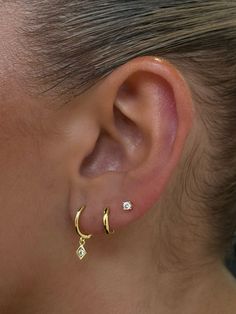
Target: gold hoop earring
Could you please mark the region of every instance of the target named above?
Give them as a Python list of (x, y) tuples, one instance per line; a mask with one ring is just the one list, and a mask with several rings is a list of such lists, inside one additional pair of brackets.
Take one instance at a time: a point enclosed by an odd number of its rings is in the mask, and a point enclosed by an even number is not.
[(110, 231), (109, 222), (109, 208), (105, 208), (104, 211), (103, 219), (103, 223), (106, 234), (111, 234), (115, 232), (114, 230)]
[(81, 232), (79, 226), (79, 222), (80, 216), (82, 212), (86, 207), (87, 206), (83, 206), (78, 209), (78, 210), (75, 217), (75, 227), (77, 232), (80, 236), (80, 240), (79, 241), (80, 245), (78, 249), (76, 251), (77, 256), (82, 260), (87, 253), (84, 246), (86, 241), (85, 240), (89, 239), (93, 236), (91, 234), (87, 235)]

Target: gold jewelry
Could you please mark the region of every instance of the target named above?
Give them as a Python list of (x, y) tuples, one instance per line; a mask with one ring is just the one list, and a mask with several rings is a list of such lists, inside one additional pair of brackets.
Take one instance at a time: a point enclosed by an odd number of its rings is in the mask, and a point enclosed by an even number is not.
[(110, 231), (109, 222), (109, 208), (105, 208), (104, 211), (103, 219), (103, 223), (106, 234), (110, 234), (114, 233), (114, 230)]
[(80, 241), (79, 239), (80, 244), (79, 248), (76, 251), (76, 253), (80, 259), (81, 261), (87, 253), (84, 247), (86, 240), (92, 237), (92, 235), (90, 234), (88, 235), (84, 234), (80, 231), (79, 224), (79, 219), (82, 212), (86, 207), (87, 206), (83, 206), (78, 209), (78, 210), (75, 217), (75, 227), (77, 232), (80, 236)]

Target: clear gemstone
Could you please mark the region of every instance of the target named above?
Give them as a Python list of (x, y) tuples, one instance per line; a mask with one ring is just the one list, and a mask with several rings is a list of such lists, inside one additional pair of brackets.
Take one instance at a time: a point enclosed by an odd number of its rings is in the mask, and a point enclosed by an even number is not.
[(131, 210), (132, 208), (132, 202), (130, 201), (124, 201), (123, 204), (123, 209), (126, 210)]
[(87, 253), (83, 245), (82, 245), (77, 249), (76, 253), (80, 259), (81, 261)]

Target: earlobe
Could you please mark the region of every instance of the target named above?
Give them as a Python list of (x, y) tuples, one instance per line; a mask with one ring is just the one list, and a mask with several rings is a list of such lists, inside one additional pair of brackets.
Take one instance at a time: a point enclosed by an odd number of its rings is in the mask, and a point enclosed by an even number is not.
[[(133, 221), (143, 215), (147, 210), (155, 205), (164, 191), (172, 174), (178, 163), (188, 134), (191, 127), (193, 110), (191, 94), (186, 83), (180, 73), (168, 62), (151, 57), (143, 57), (132, 60), (116, 70), (100, 83), (98, 89), (93, 89), (93, 95), (89, 97), (95, 101), (97, 105), (91, 106), (90, 117), (100, 129), (100, 133), (94, 142), (93, 149), (89, 155), (85, 155), (79, 166), (78, 180), (72, 184), (70, 199), (71, 214), (73, 218), (80, 199), (86, 202), (87, 210), (82, 221), (83, 225), (90, 233), (103, 232), (103, 227), (101, 223), (102, 212), (105, 207), (110, 207), (110, 223), (115, 230)], [(124, 200), (132, 200), (133, 211), (123, 211), (122, 206)], [(102, 100), (98, 102), (98, 94)]]

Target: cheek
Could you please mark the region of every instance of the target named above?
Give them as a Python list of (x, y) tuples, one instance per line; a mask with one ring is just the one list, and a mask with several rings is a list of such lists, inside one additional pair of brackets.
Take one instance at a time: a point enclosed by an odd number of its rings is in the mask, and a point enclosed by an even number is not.
[[(21, 289), (27, 286), (26, 282), (31, 282), (35, 277), (37, 273), (35, 269), (41, 269), (42, 273), (48, 259), (53, 249), (49, 253), (49, 248), (53, 248), (57, 240), (60, 244), (62, 239), (56, 239), (60, 236), (59, 228), (65, 228), (62, 214), (65, 204), (65, 184), (62, 173), (55, 156), (48, 157), (46, 150), (42, 150), (46, 140), (42, 135), (36, 132), (37, 126), (37, 119), (31, 121), (31, 123), (24, 123), (23, 110), (21, 117), (9, 109), (8, 113), (0, 113), (0, 229), (0, 295), (3, 295), (12, 290), (9, 288), (16, 285)], [(33, 124), (33, 128), (29, 127)]]

